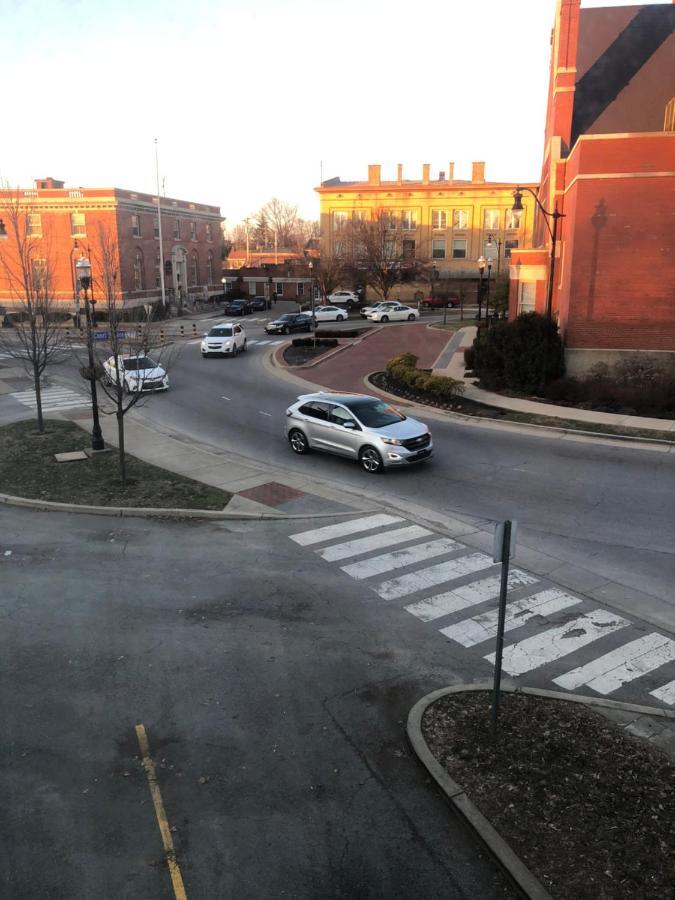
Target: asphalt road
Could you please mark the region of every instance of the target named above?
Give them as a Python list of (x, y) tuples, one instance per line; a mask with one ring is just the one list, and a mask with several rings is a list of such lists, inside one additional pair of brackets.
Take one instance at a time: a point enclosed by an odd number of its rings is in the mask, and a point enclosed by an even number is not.
[(134, 726), (143, 723), (157, 768), (158, 786), (188, 898), (447, 898), (497, 898), (511, 896), (496, 868), (461, 822), (455, 819), (407, 747), (404, 727), (409, 708), (426, 692), (472, 674), (484, 676), (487, 664), (449, 646), (436, 632), (287, 538), (290, 532), (316, 523), (168, 523), (0, 509), (2, 609), (0, 655), (3, 738), (1, 745), (0, 895), (7, 898), (63, 900), (171, 898), (173, 893)]

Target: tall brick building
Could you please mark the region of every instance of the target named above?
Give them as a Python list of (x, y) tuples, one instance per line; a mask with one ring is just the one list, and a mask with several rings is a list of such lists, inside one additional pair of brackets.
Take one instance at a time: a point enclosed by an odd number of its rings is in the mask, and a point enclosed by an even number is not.
[[(157, 196), (116, 188), (66, 188), (63, 182), (51, 178), (37, 179), (33, 189), (0, 190), (0, 218), (4, 219), (10, 237), (0, 244), (0, 255), (16, 252), (10, 225), (10, 207), (18, 208), (20, 229), (26, 228), (35, 249), (35, 264), (40, 264), (40, 258), (47, 260), (53, 273), (52, 291), (66, 312), (76, 307), (77, 297), (76, 261), (83, 253), (91, 256), (94, 288), (102, 273), (95, 271), (100, 225), (116, 240), (119, 251), (119, 271), (117, 281), (120, 299), (127, 308), (161, 301), (161, 266), (164, 261), (165, 291), (167, 303), (185, 301), (192, 295), (201, 297), (221, 292), (222, 244), (221, 217), (219, 207), (161, 197), (159, 212)], [(0, 265), (0, 305), (5, 311), (16, 307), (16, 297)], [(160, 255), (159, 218), (161, 217), (162, 251)]]
[[(565, 217), (559, 221), (560, 239), (557, 245), (552, 308), (565, 342), (568, 372), (583, 371), (598, 360), (611, 361), (630, 351), (675, 352), (675, 4), (581, 9), (581, 0), (558, 0), (553, 33), (544, 156), (539, 199), (549, 212), (556, 204)], [(531, 309), (544, 311), (551, 239), (540, 214), (535, 222), (533, 250), (514, 250), (511, 259), (510, 316)]]

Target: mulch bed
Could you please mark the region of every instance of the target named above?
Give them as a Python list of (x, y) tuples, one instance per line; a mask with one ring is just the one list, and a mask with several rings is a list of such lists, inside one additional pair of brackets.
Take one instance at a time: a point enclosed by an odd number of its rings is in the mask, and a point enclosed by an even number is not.
[(377, 372), (370, 377), (370, 381), (377, 387), (404, 399), (434, 407), (458, 412), (468, 415), (494, 419), (505, 418), (508, 411), (500, 408), (488, 406), (462, 397), (455, 398), (450, 401), (431, 398), (421, 392), (402, 388), (389, 380), (385, 372)]
[(296, 346), (290, 345), (283, 350), (283, 358), (287, 365), (292, 366), (299, 366), (319, 357), (330, 351), (334, 351), (335, 347), (318, 346), (315, 348), (311, 346)]
[(430, 706), (423, 717), (423, 735), (433, 754), (554, 898), (581, 900), (634, 900), (638, 898), (673, 898), (675, 894), (675, 768), (667, 756), (645, 741), (627, 735), (601, 715), (578, 704), (509, 693), (502, 694), (497, 745), (490, 736), (490, 693), (479, 691), (445, 696)]

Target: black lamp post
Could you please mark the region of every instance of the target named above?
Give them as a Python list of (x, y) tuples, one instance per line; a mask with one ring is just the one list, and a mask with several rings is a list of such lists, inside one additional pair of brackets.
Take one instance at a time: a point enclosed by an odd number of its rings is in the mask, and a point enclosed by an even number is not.
[(489, 316), (490, 294), (490, 281), (491, 275), (492, 261), (489, 257), (486, 262), (488, 275), (487, 276), (487, 290), (486, 295), (485, 316), (486, 324), (489, 324)]
[(316, 349), (316, 332), (315, 309), (315, 299), (313, 285), (313, 262), (311, 259), (308, 263), (308, 266), (310, 277), (311, 310), (312, 314), (313, 342), (313, 348)]
[[(525, 187), (517, 186), (514, 195), (514, 202), (512, 208), (513, 211), (523, 211), (522, 198), (522, 192), (526, 191), (532, 195), (537, 205), (543, 216), (551, 238), (551, 247), (545, 310), (546, 316), (549, 320), (552, 318), (552, 298), (554, 279), (555, 253), (557, 238), (557, 224), (559, 219), (565, 217), (557, 208), (557, 200), (553, 211), (548, 211), (544, 208), (537, 195), (531, 188)], [(553, 225), (549, 224), (549, 219), (553, 219)]]
[[(89, 377), (91, 394), (93, 422), (92, 435), (92, 451), (104, 450), (105, 446), (100, 426), (97, 396), (95, 364), (93, 348), (93, 340), (92, 327), (95, 304), (91, 274), (91, 264), (88, 258), (82, 256), (76, 264), (79, 282), (84, 294), (85, 313), (87, 326), (87, 343), (89, 367)], [(90, 300), (88, 293), (91, 286), (92, 295)]]
[(481, 318), (484, 283), (484, 273), (487, 260), (481, 255), (478, 260), (479, 276), (478, 301), (478, 314), (477, 318), (479, 322)]
[(496, 276), (499, 280), (500, 272), (501, 252), (503, 244), (502, 239), (496, 238), (494, 234), (491, 233), (487, 235), (487, 246), (492, 246), (495, 242), (497, 246), (497, 271)]

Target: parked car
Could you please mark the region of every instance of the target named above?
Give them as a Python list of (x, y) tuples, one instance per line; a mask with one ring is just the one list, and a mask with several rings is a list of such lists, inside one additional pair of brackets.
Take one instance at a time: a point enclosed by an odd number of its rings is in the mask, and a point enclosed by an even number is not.
[(351, 303), (355, 304), (359, 302), (360, 299), (357, 293), (351, 291), (339, 290), (330, 294), (327, 298), (328, 302), (332, 304), (346, 304)]
[(397, 301), (383, 301), (377, 304), (364, 307), (360, 310), (360, 315), (365, 318), (366, 318), (372, 313), (378, 310), (386, 308), (392, 308), (400, 305), (400, 301), (396, 300)]
[(242, 316), (251, 312), (251, 311), (248, 301), (242, 300), (231, 300), (224, 306), (223, 311), (227, 316)]
[(111, 356), (103, 364), (104, 378), (109, 385), (118, 384), (118, 370), (120, 381), (126, 394), (143, 393), (169, 389), (169, 378), (164, 368), (149, 357), (143, 354), (136, 355), (124, 354), (117, 357)]
[(453, 308), (459, 305), (460, 299), (457, 294), (451, 294), (446, 296), (427, 296), (422, 299), (421, 306), (425, 308)]
[(266, 297), (262, 296), (254, 296), (249, 302), (250, 309), (253, 311), (268, 310), (268, 302)]
[(419, 311), (411, 307), (402, 305), (398, 305), (393, 307), (386, 307), (375, 311), (368, 316), (368, 320), (386, 323), (389, 321), (400, 321), (405, 320), (412, 321), (419, 318)]
[(311, 450), (321, 450), (357, 460), (368, 473), (378, 473), (387, 468), (402, 466), (427, 460), (433, 455), (431, 432), (425, 424), (404, 415), (386, 401), (372, 396), (337, 394), (319, 392), (300, 396), (286, 411), (286, 433), (292, 450), (298, 454), (305, 454)]
[(201, 353), (203, 358), (213, 355), (226, 355), (237, 356), (240, 351), (247, 351), (247, 338), (243, 327), (238, 324), (227, 322), (222, 322), (213, 326), (204, 336), (201, 342)]
[(344, 321), (347, 317), (347, 312), (339, 307), (325, 305), (327, 306), (319, 306), (315, 307), (314, 316), (317, 323), (328, 321)]
[(288, 334), (294, 331), (311, 331), (313, 327), (312, 316), (308, 313), (291, 313), (283, 315), (265, 326), (265, 330), (267, 334)]

